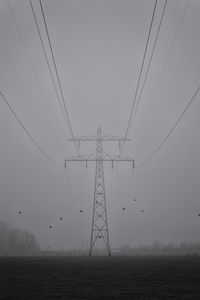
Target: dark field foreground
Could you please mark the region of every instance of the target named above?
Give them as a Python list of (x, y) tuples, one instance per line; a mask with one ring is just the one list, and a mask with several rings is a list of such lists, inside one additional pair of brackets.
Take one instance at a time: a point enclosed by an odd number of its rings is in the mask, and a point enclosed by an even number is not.
[(13, 300), (18, 299), (43, 299), (102, 299), (146, 299), (150, 300), (159, 299), (193, 299), (197, 300), (200, 299), (200, 257), (95, 257), (90, 258), (86, 257), (44, 258), (18, 258), (0, 258), (0, 300), (7, 299)]

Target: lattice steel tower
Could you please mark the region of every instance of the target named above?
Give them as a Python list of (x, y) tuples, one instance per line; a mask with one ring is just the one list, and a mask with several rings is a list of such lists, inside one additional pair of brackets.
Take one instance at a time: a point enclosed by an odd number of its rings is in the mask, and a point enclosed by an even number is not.
[[(121, 137), (103, 135), (100, 127), (98, 127), (96, 135), (88, 137), (84, 136), (73, 139), (78, 142), (78, 146), (80, 147), (80, 141), (96, 141), (96, 152), (89, 155), (80, 155), (75, 157), (67, 158), (65, 161), (65, 168), (68, 161), (85, 161), (87, 166), (88, 161), (96, 161), (95, 178), (94, 192), (93, 207), (92, 222), (90, 242), (89, 256), (92, 256), (92, 253), (94, 246), (98, 239), (103, 240), (108, 254), (110, 257), (111, 253), (109, 238), (108, 223), (107, 219), (106, 198), (104, 176), (104, 170), (103, 161), (110, 161), (112, 164), (112, 169), (114, 166), (114, 161), (125, 161), (132, 162), (132, 166), (134, 167), (134, 160), (130, 158), (118, 156), (110, 155), (106, 153), (103, 149), (103, 141), (115, 141), (119, 142), (119, 149), (121, 145), (125, 138)], [(70, 141), (74, 141), (71, 138)], [(126, 139), (127, 141), (130, 139)]]
[(97, 136), (96, 159), (95, 181), (94, 194), (93, 210), (92, 223), (91, 235), (90, 244), (90, 248), (89, 253), (90, 257), (92, 254), (92, 250), (96, 241), (98, 238), (102, 238), (104, 242), (109, 256), (111, 255), (109, 239), (108, 226), (107, 218), (106, 201), (105, 189), (104, 176), (103, 162), (102, 158), (103, 156), (102, 141), (102, 134), (100, 126), (97, 130)]

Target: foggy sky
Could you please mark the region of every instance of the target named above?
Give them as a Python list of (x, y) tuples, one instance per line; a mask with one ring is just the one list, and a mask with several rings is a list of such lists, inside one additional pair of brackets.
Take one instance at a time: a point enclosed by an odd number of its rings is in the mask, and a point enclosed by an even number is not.
[[(4, 103), (0, 102), (0, 219), (15, 227), (33, 232), (43, 247), (66, 248), (78, 247), (89, 245), (91, 225), (95, 165), (91, 162), (86, 170), (84, 163), (69, 163), (66, 173), (64, 169), (64, 158), (76, 155), (74, 145), (68, 141), (71, 132), (66, 128), (50, 78), (28, 0), (9, 0), (39, 78), (40, 86), (36, 79), (6, 1), (0, 0), (0, 89), (14, 109), (24, 124), (38, 142), (55, 161), (60, 164), (61, 169), (51, 165), (38, 151), (17, 123)], [(44, 8), (67, 107), (75, 136), (95, 134), (99, 124), (105, 134), (124, 136), (134, 95), (153, 8), (154, 1), (142, 0), (43, 0)], [(143, 167), (132, 170), (129, 164), (120, 163), (113, 171), (110, 164), (105, 163), (105, 178), (108, 214), (108, 222), (111, 246), (149, 244), (156, 240), (163, 242), (199, 241), (200, 218), (197, 216), (200, 211), (200, 165), (199, 118), (200, 108), (198, 95), (194, 103), (181, 122), (174, 133), (151, 161)], [(163, 66), (185, 5), (186, 0), (168, 0), (160, 34), (142, 99), (135, 120), (128, 134), (131, 141), (125, 144), (123, 155), (134, 157), (136, 165), (146, 159), (160, 143), (185, 107), (199, 85), (200, 77), (200, 42), (199, 38), (200, 16), (200, 1), (190, 0), (189, 5), (167, 64), (163, 74)], [(147, 57), (147, 63), (150, 54), (164, 2), (159, 0)], [(50, 54), (38, 1), (34, 0), (33, 4), (48, 54), (50, 59)], [(91, 153), (96, 147), (95, 143), (81, 144), (81, 153)], [(106, 143), (104, 149), (110, 153), (119, 154), (118, 145)], [(64, 218), (62, 222), (58, 221), (60, 216)], [(127, 207), (123, 213), (121, 207)], [(144, 208), (144, 214), (139, 213)], [(135, 197), (137, 202), (133, 203)]]

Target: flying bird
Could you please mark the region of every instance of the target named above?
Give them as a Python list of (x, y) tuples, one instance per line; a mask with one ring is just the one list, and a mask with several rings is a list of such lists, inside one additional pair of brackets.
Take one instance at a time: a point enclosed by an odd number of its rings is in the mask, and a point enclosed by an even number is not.
[(133, 200), (136, 202), (136, 199)]
[(21, 211), (19, 211), (19, 214), (21, 214)]
[(84, 211), (80, 210), (80, 214), (81, 213)]
[(60, 220), (63, 220), (63, 217), (60, 217)]
[(142, 208), (141, 212), (143, 213), (144, 211)]
[(198, 213), (198, 216), (200, 216), (200, 213)]
[(125, 207), (123, 207), (122, 210), (125, 210)]
[(52, 227), (50, 224), (49, 228), (51, 229)]

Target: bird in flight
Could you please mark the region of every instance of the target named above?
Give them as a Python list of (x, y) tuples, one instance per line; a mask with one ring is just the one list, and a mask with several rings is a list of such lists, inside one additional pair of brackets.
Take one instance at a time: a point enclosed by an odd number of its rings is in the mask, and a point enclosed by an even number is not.
[(80, 214), (81, 213), (84, 211), (80, 210)]
[(50, 224), (49, 228), (51, 229), (52, 227)]
[(123, 207), (122, 209), (124, 212), (125, 208), (125, 207)]
[(144, 211), (142, 208), (141, 212), (143, 213)]
[(136, 199), (134, 199), (134, 202), (136, 202)]
[(63, 217), (60, 217), (60, 220), (63, 220)]
[(21, 214), (21, 211), (19, 211), (19, 214)]

